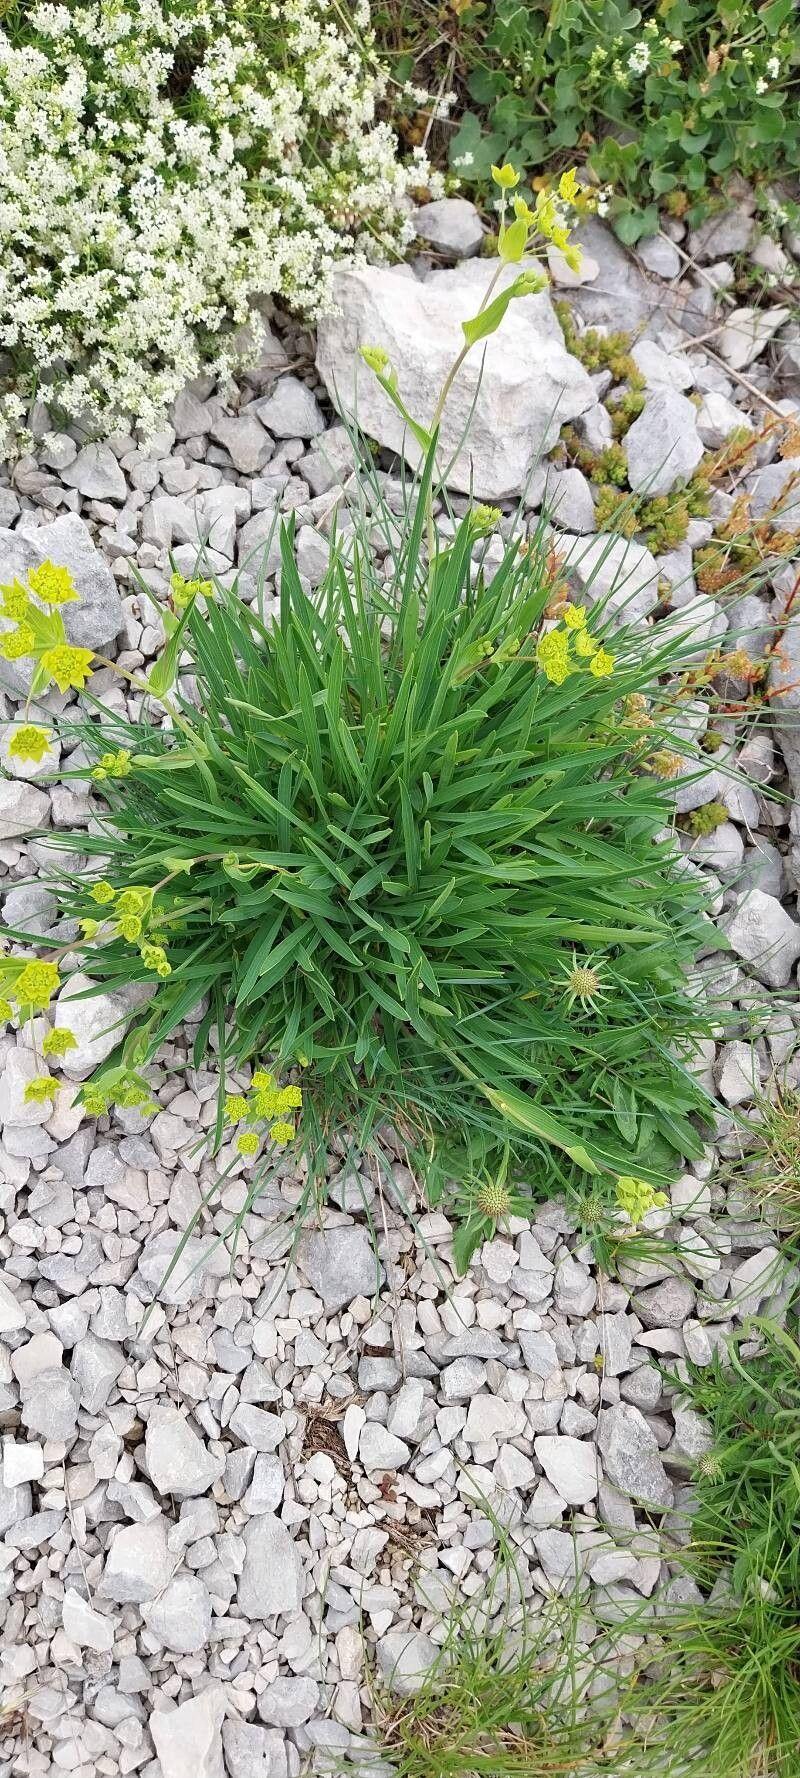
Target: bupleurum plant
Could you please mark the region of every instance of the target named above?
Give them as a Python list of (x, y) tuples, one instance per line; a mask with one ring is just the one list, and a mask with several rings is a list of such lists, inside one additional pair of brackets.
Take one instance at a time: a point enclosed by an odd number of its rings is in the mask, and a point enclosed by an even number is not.
[[(195, 1026), (193, 1058), (219, 1066), (220, 1096), (215, 1140), (234, 1127), (238, 1154), (261, 1168), (296, 1129), (312, 1181), (322, 1184), (330, 1141), (344, 1130), (368, 1152), (382, 1126), (392, 1124), (435, 1199), (447, 1179), (473, 1180), (481, 1224), (549, 1192), (630, 1175), (654, 1189), (703, 1144), (692, 1120), (708, 1103), (690, 1068), (692, 1042), (709, 1029), (710, 1011), (686, 983), (697, 950), (709, 941), (701, 891), (663, 834), (672, 802), (668, 783), (648, 766), (672, 707), (665, 680), (681, 661), (681, 645), (610, 617), (603, 603), (574, 604), (553, 572), (547, 540), (510, 534), (491, 577), (484, 564), (501, 515), (474, 505), (451, 533), (436, 522), (438, 401), (428, 427), (407, 416), (426, 455), (400, 514), (391, 513), (367, 458), (351, 531), (332, 535), (327, 573), (312, 600), (297, 575), (291, 521), (281, 531), (280, 615), (272, 628), (221, 581), (173, 576), (166, 648), (145, 679), (117, 668), (142, 700), (137, 721), (96, 710), (76, 726), (90, 761), (69, 776), (88, 780), (100, 810), (86, 834), (54, 833), (53, 841), (97, 861), (96, 874), (64, 877), (60, 904), (78, 932), (57, 949), (38, 939), (39, 962), (20, 952), (0, 961), (7, 1016), (45, 1010), (76, 963), (98, 991), (149, 987), (115, 1053), (81, 1092), (88, 1110), (149, 1102), (148, 1065), (187, 1019)], [(101, 658), (69, 643), (62, 608), (75, 594), (67, 572), (49, 564), (3, 592), (2, 655), (30, 665), (32, 700), (49, 684), (81, 691)], [(508, 304), (540, 278), (528, 260), (538, 232), (535, 212), (516, 202), (500, 236), (501, 261), (513, 274), (504, 288), (492, 277), (477, 314), (463, 323), (464, 352), (498, 327)], [(24, 711), (11, 750), (46, 750), (50, 735)], [(364, 352), (391, 398), (400, 404), (393, 367), (377, 347)], [(393, 547), (389, 573), (373, 547), (376, 523)], [(546, 239), (568, 204), (563, 195), (544, 210)], [(225, 1077), (251, 1064), (251, 1098)], [(514, 170), (501, 168), (497, 183), (513, 191)]]

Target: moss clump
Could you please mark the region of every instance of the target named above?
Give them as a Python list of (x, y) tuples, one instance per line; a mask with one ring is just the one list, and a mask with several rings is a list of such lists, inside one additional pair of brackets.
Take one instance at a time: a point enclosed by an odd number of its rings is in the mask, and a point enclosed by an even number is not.
[(644, 382), (630, 353), (632, 336), (629, 332), (617, 331), (606, 335), (594, 329), (578, 332), (569, 303), (565, 299), (555, 300), (553, 305), (562, 329), (567, 349), (591, 373), (609, 369), (616, 382), (627, 381), (644, 387)]
[(629, 538), (634, 537), (640, 527), (638, 504), (635, 497), (604, 482), (598, 489), (595, 499), (595, 515), (598, 532), (611, 532)]
[(646, 399), (644, 381), (637, 373), (637, 380), (617, 401), (609, 405), (608, 410), (610, 414), (614, 438), (618, 440), (625, 436), (630, 427), (643, 411)]
[(690, 812), (685, 819), (688, 830), (696, 837), (706, 836), (711, 834), (720, 826), (729, 820), (729, 813), (724, 803), (717, 801), (712, 801)]

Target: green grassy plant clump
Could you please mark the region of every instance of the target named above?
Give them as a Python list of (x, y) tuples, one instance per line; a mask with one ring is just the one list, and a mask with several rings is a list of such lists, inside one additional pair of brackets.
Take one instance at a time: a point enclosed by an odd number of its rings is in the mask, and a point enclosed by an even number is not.
[(651, 1755), (638, 1769), (671, 1775), (695, 1770), (706, 1778), (796, 1778), (800, 1732), (800, 1354), (795, 1315), (789, 1331), (767, 1323), (745, 1328), (707, 1372), (696, 1374), (690, 1389), (691, 1404), (705, 1416), (711, 1433), (711, 1447), (699, 1461), (692, 1482), (696, 1503), (687, 1562), (708, 1603), (666, 1619), (655, 1674), (642, 1680), (637, 1721), (653, 1716)]
[[(194, 1060), (216, 1053), (225, 1068), (263, 1061), (304, 1084), (301, 1135), (313, 1177), (322, 1178), (329, 1138), (349, 1128), (363, 1145), (390, 1119), (436, 1192), (445, 1177), (476, 1178), (501, 1160), (530, 1197), (632, 1174), (658, 1184), (703, 1147), (691, 1118), (708, 1104), (681, 1055), (707, 1028), (708, 1009), (688, 990), (687, 975), (708, 934), (700, 891), (663, 838), (671, 786), (659, 773), (662, 684), (681, 651), (633, 628), (607, 631), (601, 609), (589, 614), (556, 595), (545, 541), (511, 542), (489, 584), (474, 569), (498, 514), (477, 508), (426, 554), (426, 486), (415, 490), (400, 518), (385, 507), (375, 478), (370, 504), (347, 543), (333, 537), (327, 574), (312, 601), (298, 578), (290, 529), (283, 530), (280, 617), (272, 629), (222, 583), (175, 581), (171, 640), (145, 685), (142, 720), (130, 724), (99, 710), (78, 729), (96, 764), (79, 770), (108, 805), (89, 834), (53, 836), (97, 859), (101, 878), (65, 881), (63, 911), (81, 921), (80, 964), (101, 987), (147, 983), (153, 992), (121, 1048), (89, 1089), (96, 1110), (113, 1098), (123, 1063), (142, 1071), (184, 1019), (199, 1020)], [(10, 601), (19, 623), (2, 647), (33, 652), (38, 676), (83, 686), (91, 655), (58, 642), (59, 611), (47, 618), (20, 587)], [(36, 570), (39, 596), (69, 597), (65, 570)], [(372, 544), (376, 523), (396, 550), (388, 578)], [(5, 967), (7, 1003), (24, 1001), (16, 959)], [(26, 724), (13, 746), (43, 749), (42, 732)]]
[(397, 1778), (564, 1778), (596, 1778), (604, 1740), (613, 1726), (613, 1707), (588, 1698), (590, 1668), (585, 1658), (586, 1621), (581, 1618), (578, 1588), (548, 1603), (525, 1597), (525, 1578), (519, 1554), (496, 1520), (492, 1520), (497, 1540), (495, 1564), (477, 1597), (463, 1603), (455, 1599), (446, 1617), (440, 1652), (418, 1689), (402, 1698), (388, 1690), (375, 1694), (374, 1709), (381, 1759)]
[[(608, 188), (608, 211), (621, 237), (630, 243), (657, 230), (660, 207), (695, 221), (720, 195), (733, 172), (755, 181), (775, 180), (782, 167), (793, 172), (800, 155), (800, 127), (796, 104), (800, 49), (792, 0), (722, 0), (654, 0), (633, 9), (612, 0), (561, 0), (534, 8), (517, 0), (498, 0), (494, 6), (458, 4), (451, 29), (453, 64), (464, 71), (468, 107), (450, 143), (450, 165), (464, 184), (485, 184), (491, 162), (516, 153), (532, 168), (547, 166), (560, 151), (583, 150), (597, 179)], [(443, 42), (441, 9), (417, 3), (410, 8), (421, 40)], [(378, 12), (383, 30), (397, 7), (385, 0)], [(430, 84), (435, 84), (436, 58), (432, 53), (423, 64)], [(766, 196), (767, 218), (777, 204)]]

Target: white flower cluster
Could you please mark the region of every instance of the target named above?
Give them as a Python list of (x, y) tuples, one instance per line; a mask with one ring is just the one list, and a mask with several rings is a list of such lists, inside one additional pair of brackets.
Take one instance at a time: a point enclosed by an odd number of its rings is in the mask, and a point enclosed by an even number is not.
[(106, 427), (137, 421), (151, 431), (178, 389), (203, 366), (228, 369), (237, 356), (237, 328), (253, 318), (252, 299), (272, 293), (310, 317), (329, 302), (331, 269), (341, 257), (385, 251), (407, 239), (408, 186), (428, 180), (424, 158), (401, 167), (392, 130), (375, 116), (384, 78), (372, 54), (368, 0), (350, 0), (348, 36), (339, 9), (325, 0), (72, 0), (67, 4), (30, 4), (13, 31), (0, 29), (0, 346), (7, 375), (0, 401), (0, 454), (12, 449), (34, 389), (55, 409)]

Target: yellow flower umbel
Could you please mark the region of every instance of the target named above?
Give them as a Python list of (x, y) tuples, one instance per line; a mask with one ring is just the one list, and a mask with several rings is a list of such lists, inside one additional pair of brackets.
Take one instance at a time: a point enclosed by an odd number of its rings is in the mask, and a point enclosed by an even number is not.
[(536, 647), (536, 660), (547, 678), (552, 684), (561, 685), (574, 669), (570, 660), (569, 637), (565, 629), (555, 628), (545, 633), (539, 640)]
[(237, 1152), (245, 1159), (252, 1159), (257, 1155), (260, 1144), (260, 1137), (256, 1131), (246, 1131), (237, 1138), (236, 1145)]
[(60, 977), (57, 965), (44, 961), (34, 961), (25, 965), (15, 982), (12, 993), (20, 1008), (28, 1012), (43, 1011), (48, 1006), (53, 995), (60, 986)]
[(140, 947), (140, 953), (142, 961), (147, 969), (152, 970), (163, 980), (173, 972), (165, 950), (163, 946), (145, 941)]
[(603, 647), (599, 647), (589, 660), (589, 672), (596, 678), (608, 677), (614, 672), (615, 658)]
[(0, 614), (19, 624), (27, 616), (30, 606), (29, 591), (16, 579), (14, 582), (1, 588), (2, 598), (0, 605)]
[(40, 664), (43, 672), (53, 679), (62, 693), (71, 688), (83, 691), (90, 671), (94, 655), (92, 650), (69, 644), (65, 642), (45, 649), (40, 656)]
[(0, 637), (0, 654), (9, 662), (25, 658), (33, 653), (35, 649), (35, 638), (33, 630), (26, 621), (21, 621), (15, 630), (7, 632)]
[(66, 567), (58, 566), (48, 559), (40, 565), (28, 571), (28, 580), (31, 590), (42, 603), (55, 606), (77, 601), (78, 596), (71, 573)]
[(58, 1083), (51, 1075), (36, 1076), (28, 1082), (24, 1090), (23, 1098), (25, 1103), (42, 1103), (53, 1097), (58, 1092)]
[(224, 1101), (224, 1116), (230, 1123), (238, 1123), (248, 1116), (248, 1103), (246, 1097), (242, 1094), (227, 1094)]
[(632, 1225), (637, 1227), (652, 1209), (665, 1207), (669, 1201), (663, 1191), (656, 1191), (649, 1183), (634, 1176), (621, 1176), (616, 1180), (615, 1195), (618, 1206), (627, 1214)]
[(16, 728), (9, 744), (9, 756), (26, 762), (31, 761), (39, 764), (50, 747), (51, 737), (49, 732), (40, 726), (32, 724), (22, 724)]
[(176, 611), (182, 611), (198, 597), (213, 598), (215, 589), (212, 581), (198, 578), (187, 580), (180, 574), (176, 572), (170, 576), (170, 588), (173, 605)]
[(92, 769), (91, 776), (94, 781), (101, 781), (108, 778), (118, 779), (128, 776), (131, 770), (131, 756), (129, 750), (122, 748), (117, 751), (104, 754), (101, 758), (98, 765)]
[(47, 1034), (42, 1043), (42, 1054), (46, 1057), (53, 1056), (57, 1058), (62, 1057), (77, 1046), (77, 1040), (73, 1032), (65, 1027), (53, 1027)]

